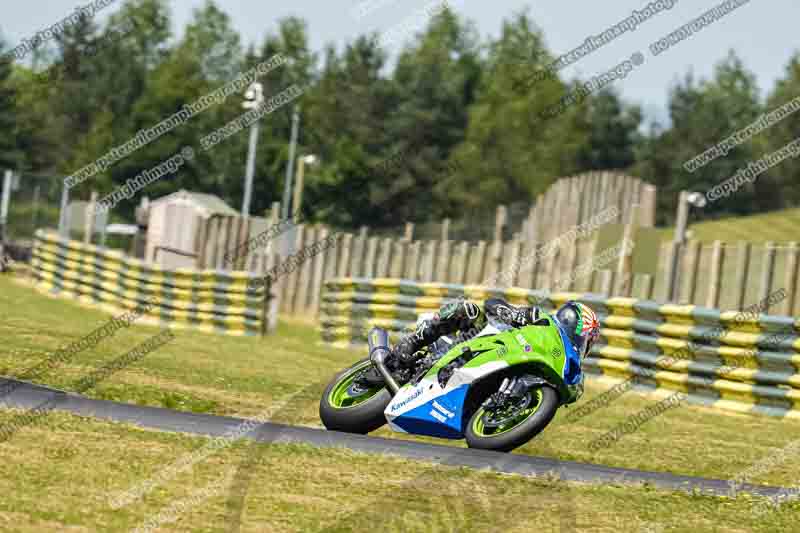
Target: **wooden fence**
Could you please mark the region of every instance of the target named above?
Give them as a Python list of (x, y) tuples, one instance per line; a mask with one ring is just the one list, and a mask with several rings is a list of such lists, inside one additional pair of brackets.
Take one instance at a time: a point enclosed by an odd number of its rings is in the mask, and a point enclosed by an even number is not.
[[(339, 277), (400, 278), (416, 281), (462, 284), (482, 284), (632, 297), (734, 310), (761, 300), (778, 288), (789, 294), (778, 311), (790, 315), (798, 310), (797, 291), (799, 256), (796, 242), (786, 245), (714, 242), (710, 244), (666, 242), (649, 248), (659, 255), (657, 265), (647, 273), (635, 272), (630, 263), (631, 249), (624, 248), (618, 260), (603, 265), (594, 262), (602, 253), (594, 233), (574, 235), (574, 228), (590, 225), (599, 213), (612, 213), (602, 223), (625, 225), (625, 236), (637, 246), (661, 237), (650, 233), (638, 238), (633, 230), (652, 227), (655, 221), (656, 189), (636, 178), (619, 174), (599, 172), (561, 179), (539, 198), (517, 231), (508, 231), (505, 207), (497, 208), (493, 240), (459, 241), (449, 240), (449, 220), (442, 221), (441, 238), (434, 240), (414, 240), (414, 224), (407, 224), (401, 234), (389, 237), (374, 235), (365, 227), (356, 233), (336, 232), (335, 245), (304, 261), (295, 270), (277, 279), (275, 304), (284, 313), (313, 316), (318, 312), (320, 291), (324, 280)], [(196, 269), (243, 270), (261, 276), (286, 259), (290, 250), (297, 252), (333, 235), (333, 230), (322, 226), (300, 224), (292, 227), (279, 219), (279, 204), (274, 204), (268, 219), (215, 216), (198, 225), (195, 242), (199, 242)], [(504, 241), (503, 234), (513, 236)]]
[[(800, 265), (800, 248), (796, 242), (784, 245), (716, 242), (708, 244), (692, 241), (681, 248), (670, 242), (662, 243), (657, 274), (623, 274), (617, 261), (607, 265), (592, 263), (600, 254), (592, 237), (563, 242), (551, 253), (542, 254), (543, 245), (518, 239), (503, 242), (432, 240), (424, 241), (372, 236), (366, 228), (358, 233), (336, 233), (324, 226), (298, 225), (293, 235), (293, 250), (302, 250), (333, 236), (335, 245), (304, 261), (294, 270), (280, 277), (274, 285), (282, 313), (314, 316), (318, 312), (320, 291), (325, 280), (337, 277), (400, 278), (415, 281), (475, 285), (485, 284), (494, 279), (493, 286), (623, 296), (669, 302), (671, 253), (680, 253), (677, 278), (679, 298), (673, 303), (691, 304), (728, 310), (738, 310), (765, 299), (776, 290), (784, 290), (788, 296), (769, 312), (791, 315), (798, 313), (798, 272)], [(288, 233), (269, 242), (265, 252), (253, 254), (247, 258), (248, 271), (262, 275), (285, 259), (277, 248)]]
[(520, 233), (529, 242), (547, 242), (567, 232), (573, 227), (588, 223), (596, 214), (614, 208), (620, 215), (609, 222), (628, 223), (625, 214), (630, 212), (632, 207), (637, 206), (637, 219), (632, 221), (637, 226), (652, 228), (655, 224), (657, 188), (637, 178), (614, 172), (590, 172), (575, 176), (561, 179), (556, 182), (543, 194), (538, 196), (535, 203), (531, 206), (529, 215), (523, 224)]

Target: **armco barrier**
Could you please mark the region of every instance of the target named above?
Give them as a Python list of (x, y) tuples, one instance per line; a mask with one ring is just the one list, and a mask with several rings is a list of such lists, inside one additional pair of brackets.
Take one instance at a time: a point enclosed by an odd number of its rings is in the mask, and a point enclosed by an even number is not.
[(551, 311), (570, 299), (578, 299), (589, 305), (597, 312), (601, 322), (601, 340), (583, 364), (587, 372), (618, 379), (635, 379), (635, 384), (686, 392), (691, 399), (723, 408), (782, 416), (800, 417), (800, 320), (788, 317), (761, 315), (756, 318), (744, 318), (736, 312), (725, 312), (693, 306), (660, 305), (654, 302), (625, 298), (606, 298), (593, 294), (561, 293), (550, 294), (522, 289), (489, 289), (485, 287), (413, 282), (394, 279), (343, 279), (327, 280), (322, 298), (321, 317), (322, 339), (340, 346), (363, 346), (370, 327), (379, 326), (388, 330), (393, 339), (411, 330), (419, 314), (437, 310), (445, 301), (462, 297), (481, 302), (492, 296), (501, 297), (515, 305), (537, 305)]
[(200, 329), (204, 331), (234, 335), (259, 335), (262, 327), (263, 293), (248, 294), (247, 283), (253, 277), (246, 273), (226, 273), (218, 271), (182, 269), (168, 270), (126, 256), (119, 252), (62, 238), (55, 233), (38, 230), (36, 236), (31, 265), (37, 288), (56, 296), (75, 298), (85, 303), (109, 310), (133, 309), (144, 304), (152, 299), (155, 303), (142, 318), (142, 322), (158, 323), (163, 326)]

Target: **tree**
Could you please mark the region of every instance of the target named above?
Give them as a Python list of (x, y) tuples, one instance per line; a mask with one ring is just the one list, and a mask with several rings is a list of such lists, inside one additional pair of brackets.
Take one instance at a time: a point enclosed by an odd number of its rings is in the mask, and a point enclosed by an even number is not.
[(4, 169), (12, 169), (18, 167), (20, 154), (16, 145), (16, 131), (17, 127), (16, 114), (16, 92), (11, 80), (13, 65), (11, 58), (5, 55), (6, 51), (4, 44), (0, 40), (0, 172)]
[(642, 119), (640, 107), (626, 105), (613, 89), (604, 88), (595, 95), (590, 96), (585, 107), (586, 115), (585, 120), (588, 126), (589, 135), (585, 145), (580, 148), (578, 155), (578, 164), (581, 171), (612, 170), (625, 170), (633, 165), (636, 159), (635, 147), (639, 139), (638, 129)]
[(511, 20), (504, 22), (499, 40), (490, 43), (487, 65), (488, 74), (482, 79), (474, 102), (468, 110), (469, 117), (465, 139), (453, 155), (454, 162), (463, 172), (453, 173), (437, 187), (441, 198), (448, 198), (454, 211), (486, 210), (498, 204), (518, 201), (531, 202), (557, 178), (573, 173), (579, 168), (576, 162), (577, 154), (586, 141), (585, 125), (580, 103), (556, 117), (543, 117), (543, 112), (558, 101), (568, 88), (559, 78), (546, 79), (534, 85), (527, 82), (529, 73), (549, 63), (551, 58), (544, 45), (542, 35), (526, 13), (520, 13)]
[(427, 28), (415, 43), (402, 50), (392, 79), (398, 105), (387, 109), (386, 127), (391, 136), (391, 145), (383, 157), (391, 157), (401, 153), (402, 160), (387, 172), (380, 175), (375, 184), (380, 193), (375, 195), (382, 205), (391, 205), (391, 210), (385, 210), (381, 219), (396, 226), (402, 220), (422, 221), (441, 218), (453, 207), (452, 197), (445, 183), (450, 178), (449, 161), (457, 147), (464, 142), (470, 118), (469, 109), (476, 100), (483, 66), (477, 32), (472, 24), (463, 21), (448, 8), (433, 17)]
[[(707, 150), (739, 129), (747, 126), (757, 118), (762, 110), (754, 75), (746, 70), (739, 58), (732, 51), (726, 59), (716, 65), (712, 79), (697, 81), (690, 75), (671, 89), (669, 99), (671, 128), (658, 132), (643, 144), (635, 173), (659, 186), (659, 201), (664, 222), (669, 222), (680, 190), (689, 190), (704, 192), (732, 176), (756, 157), (758, 153), (753, 143), (745, 143), (731, 150), (727, 156), (721, 157), (694, 172), (687, 171), (683, 164)], [(701, 216), (722, 216), (726, 214), (746, 214), (773, 207), (775, 201), (760, 194), (766, 183), (758, 180), (755, 186), (749, 184), (730, 197), (711, 203), (702, 211)]]
[[(765, 132), (761, 134), (761, 138), (764, 142), (760, 145), (765, 155), (782, 148), (800, 137), (800, 111), (796, 110), (800, 103), (800, 53), (796, 53), (790, 60), (786, 67), (786, 73), (784, 79), (779, 79), (773, 92), (768, 96), (765, 113), (772, 113), (775, 118), (782, 117), (779, 122), (773, 125)], [(800, 160), (792, 158), (783, 161), (775, 167), (768, 171), (767, 175), (758, 180), (766, 183), (770, 186), (774, 186), (782, 206), (795, 206), (800, 205)], [(791, 114), (787, 114), (791, 109), (796, 109)]]
[[(144, 43), (140, 40), (131, 45), (147, 50), (161, 50), (163, 60), (148, 72), (144, 90), (133, 106), (124, 135), (116, 136), (114, 145), (108, 145), (105, 151), (128, 141), (141, 129), (151, 128), (234, 78), (241, 71), (242, 61), (238, 35), (232, 28), (229, 17), (208, 0), (202, 8), (195, 11), (183, 37), (172, 49), (165, 49), (154, 41)], [(220, 185), (221, 168), (220, 155), (226, 148), (224, 143), (208, 152), (200, 150), (200, 138), (217, 129), (242, 112), (239, 98), (229, 97), (224, 102), (213, 105), (133, 153), (113, 166), (111, 172), (115, 186), (123, 185), (128, 180), (178, 154), (186, 147), (193, 148), (195, 155), (194, 160), (186, 164), (177, 172), (149, 185), (145, 194), (156, 197), (181, 189), (203, 192), (224, 193)], [(160, 11), (137, 19), (141, 25), (145, 19), (160, 26), (145, 29), (145, 34), (157, 39), (163, 37), (164, 14)], [(122, 211), (129, 216), (138, 198), (122, 204)]]
[(333, 47), (327, 47), (325, 62), (318, 82), (304, 100), (307, 120), (305, 143), (320, 156), (323, 163), (308, 180), (308, 206), (314, 209), (307, 213), (342, 227), (356, 227), (362, 224), (385, 225), (388, 217), (381, 188), (387, 181), (380, 171), (381, 161), (391, 145), (391, 131), (385, 126), (386, 110), (398, 106), (397, 94), (391, 82), (382, 77), (381, 72), (386, 66), (386, 54), (380, 47), (376, 37), (362, 37), (346, 45), (340, 58)]

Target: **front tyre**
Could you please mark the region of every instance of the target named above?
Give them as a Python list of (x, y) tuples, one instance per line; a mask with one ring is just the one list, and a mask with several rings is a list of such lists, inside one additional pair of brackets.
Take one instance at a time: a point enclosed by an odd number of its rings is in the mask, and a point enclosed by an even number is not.
[(474, 448), (508, 452), (526, 443), (543, 430), (553, 418), (559, 405), (558, 393), (550, 386), (541, 386), (527, 391), (524, 397), (512, 401), (498, 409), (488, 410), (483, 406), (477, 409), (468, 422), (465, 432), (466, 441), (469, 447)]
[(386, 423), (384, 411), (391, 399), (391, 395), (382, 382), (378, 383), (373, 380), (366, 379), (366, 375), (374, 368), (369, 359), (365, 359), (339, 373), (326, 388), (321, 398), (319, 411), (320, 417), (325, 427), (330, 430), (362, 434), (366, 434), (379, 428)]

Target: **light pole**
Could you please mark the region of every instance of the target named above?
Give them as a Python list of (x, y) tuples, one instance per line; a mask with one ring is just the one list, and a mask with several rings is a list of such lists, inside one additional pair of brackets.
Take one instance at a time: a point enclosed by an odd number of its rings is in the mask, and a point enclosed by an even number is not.
[(282, 219), (285, 220), (289, 218), (289, 205), (292, 186), (293, 166), (295, 156), (299, 124), (299, 114), (298, 107), (295, 105), (293, 109), (291, 137), (289, 151), (289, 157), (287, 163), (287, 167), (282, 206)]
[[(259, 121), (255, 120), (251, 126), (250, 133), (248, 153), (246, 166), (245, 187), (242, 208), (242, 217), (249, 217), (253, 183), (257, 145), (259, 132)], [(248, 89), (245, 94), (246, 101), (241, 105), (246, 109), (256, 109), (264, 103), (263, 86), (260, 82), (254, 82)]]
[(2, 186), (2, 196), (0, 199), (0, 271), (4, 270), (5, 253), (4, 250), (6, 238), (6, 227), (8, 216), (9, 205), (12, 181), (13, 174), (11, 170), (5, 170)]
[(299, 214), (301, 206), (304, 183), (304, 179), (305, 165), (315, 165), (318, 160), (317, 156), (310, 153), (309, 155), (298, 157), (298, 164), (297, 175), (292, 206), (293, 213)]

